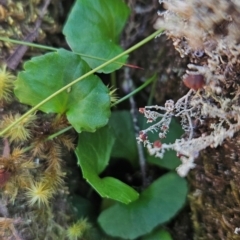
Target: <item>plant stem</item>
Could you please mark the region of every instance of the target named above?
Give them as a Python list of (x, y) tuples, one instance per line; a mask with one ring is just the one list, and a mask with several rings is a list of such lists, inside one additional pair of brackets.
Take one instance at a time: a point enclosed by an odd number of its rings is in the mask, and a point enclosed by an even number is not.
[[(60, 130), (57, 132), (47, 137), (43, 140), (43, 142), (51, 140), (60, 135), (68, 131), (74, 127), (71, 126), (69, 126), (65, 128)], [(23, 152), (26, 152), (34, 148), (36, 146), (33, 144), (29, 146), (25, 148), (24, 148)]]
[(117, 88), (116, 76), (116, 72), (115, 71), (110, 74), (111, 80), (111, 87), (115, 89), (116, 88)]
[(9, 42), (11, 43), (23, 45), (36, 48), (44, 49), (45, 50), (56, 51), (59, 49), (57, 48), (51, 47), (43, 45), (33, 43), (29, 42), (21, 41), (8, 38), (4, 37), (0, 37), (0, 40), (5, 42)]
[(153, 82), (153, 83), (151, 87), (150, 95), (148, 99), (147, 106), (153, 105), (152, 104), (152, 103), (154, 95), (156, 88), (157, 79), (156, 81), (156, 74)]
[[(44, 45), (34, 43), (30, 42), (17, 40), (4, 37), (1, 37), (0, 35), (0, 41), (8, 42), (20, 45), (24, 45), (25, 46), (37, 48), (45, 50), (53, 51), (57, 51), (60, 49), (52, 47), (51, 47)], [(74, 52), (75, 54), (85, 58), (88, 58), (101, 61), (102, 62), (106, 62), (107, 60), (103, 58), (98, 57), (85, 54), (81, 53), (78, 53)], [(141, 69), (140, 67), (133, 65), (129, 64), (125, 64), (121, 62), (116, 61), (113, 63), (117, 64), (127, 66), (134, 68), (138, 68)]]
[(160, 29), (159, 30), (155, 32), (146, 38), (135, 45), (128, 49), (122, 53), (104, 63), (92, 70), (80, 77), (68, 84), (51, 95), (36, 105), (34, 107), (24, 114), (18, 119), (3, 130), (0, 132), (0, 136), (1, 136), (14, 126), (18, 124), (20, 122), (26, 117), (35, 112), (40, 107), (47, 102), (56, 96), (60, 93), (66, 90), (73, 85), (78, 82), (89, 76), (106, 66), (112, 63), (116, 60), (129, 53), (135, 50), (143, 45), (160, 34), (164, 30)]
[(137, 93), (148, 85), (153, 81), (155, 80), (156, 76), (155, 74), (154, 76), (147, 80), (146, 82), (136, 89), (122, 98), (115, 102), (111, 105), (112, 107), (124, 101), (130, 97)]

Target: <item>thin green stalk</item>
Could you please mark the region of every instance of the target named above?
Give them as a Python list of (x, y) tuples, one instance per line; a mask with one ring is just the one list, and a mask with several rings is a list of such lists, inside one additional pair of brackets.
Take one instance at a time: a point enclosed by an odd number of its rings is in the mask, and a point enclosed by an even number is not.
[(129, 53), (135, 50), (143, 45), (160, 34), (163, 30), (161, 29), (155, 32), (140, 42), (136, 44), (122, 53), (104, 63), (92, 70), (80, 77), (68, 84), (64, 87), (57, 91), (56, 92), (45, 99), (31, 109), (20, 117), (20, 118), (11, 124), (3, 130), (0, 132), (0, 136), (1, 136), (8, 131), (13, 127), (19, 123), (26, 117), (33, 113), (40, 107), (47, 102), (56, 96), (60, 93), (66, 90), (76, 83), (91, 75), (104, 67), (112, 63), (116, 60)]
[(116, 88), (117, 88), (116, 76), (116, 72), (115, 71), (110, 74), (111, 80), (111, 87), (115, 89)]
[(51, 140), (60, 135), (64, 133), (73, 128), (72, 126), (69, 126), (65, 128), (60, 130), (57, 132), (51, 135), (46, 138), (46, 141)]
[(147, 106), (153, 105), (152, 104), (152, 103), (154, 95), (156, 89), (156, 85), (157, 81), (156, 78), (155, 78), (151, 87), (150, 95), (148, 99)]
[(56, 51), (59, 49), (57, 48), (51, 47), (43, 45), (33, 43), (29, 42), (27, 42), (16, 40), (4, 37), (0, 37), (0, 40), (3, 41), (12, 43), (16, 44), (23, 45), (36, 48), (44, 49), (45, 50)]
[(146, 82), (136, 89), (122, 98), (115, 102), (111, 105), (112, 107), (124, 101), (141, 90), (147, 86), (148, 85), (155, 80), (156, 76), (155, 74), (154, 76), (147, 80)]
[[(4, 37), (0, 37), (0, 41), (3, 41), (12, 43), (20, 45), (23, 45), (36, 48), (47, 50), (53, 51), (57, 51), (58, 49), (59, 48), (50, 47), (45, 45), (37, 44), (29, 42), (28, 42), (17, 40), (12, 39)], [(106, 62), (106, 59), (89, 55), (80, 53), (75, 53), (75, 54), (80, 56), (83, 57), (92, 59), (101, 61), (102, 62)], [(114, 62), (117, 64), (122, 65), (126, 65), (126, 64), (119, 62)]]

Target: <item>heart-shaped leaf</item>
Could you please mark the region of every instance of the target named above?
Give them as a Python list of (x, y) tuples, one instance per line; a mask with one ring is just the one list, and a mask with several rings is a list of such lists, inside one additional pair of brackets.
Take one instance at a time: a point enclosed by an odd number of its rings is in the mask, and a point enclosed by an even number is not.
[(80, 165), (82, 170), (83, 176), (89, 183), (102, 197), (114, 199), (115, 200), (127, 204), (137, 199), (139, 194), (132, 188), (124, 183), (115, 178), (109, 177), (100, 178), (98, 175), (104, 170), (108, 163), (110, 158), (110, 154), (115, 140), (115, 138), (108, 126), (100, 129), (94, 133), (90, 133), (84, 132), (79, 135), (79, 140), (78, 145), (75, 151), (77, 156), (79, 165)]
[[(46, 54), (42, 56), (32, 58), (32, 59), (24, 64), (25, 71), (21, 72), (20, 73), (15, 83), (15, 94), (21, 102), (32, 106), (36, 105), (60, 89), (86, 73), (90, 70), (89, 66), (82, 60), (80, 56), (66, 50), (60, 49), (59, 51)], [(91, 75), (72, 86), (71, 88), (62, 92), (40, 107), (39, 109), (47, 113), (51, 112), (55, 113), (66, 114), (69, 121), (75, 129), (79, 132), (83, 130), (90, 131), (94, 131), (98, 128), (107, 124), (110, 113), (110, 98), (108, 89), (97, 76)]]
[[(125, 24), (129, 14), (129, 10), (126, 4), (121, 0), (77, 0), (72, 10), (64, 27), (63, 32), (69, 45), (74, 52), (82, 54), (86, 54), (95, 57), (91, 58), (82, 56), (84, 60), (88, 63), (91, 68), (94, 68), (116, 56), (122, 52), (121, 48), (118, 44), (120, 35)], [(121, 67), (121, 63), (125, 63), (127, 56), (118, 59), (118, 63), (111, 64), (103, 68), (100, 72), (109, 73)]]
[(151, 232), (157, 225), (165, 223), (169, 220), (178, 212), (185, 202), (187, 194), (187, 181), (174, 173), (168, 173), (154, 182), (143, 192), (141, 194), (138, 200), (127, 205), (121, 204), (117, 204), (103, 211), (98, 218), (98, 222), (106, 233), (112, 236), (119, 237), (126, 239), (133, 239)]

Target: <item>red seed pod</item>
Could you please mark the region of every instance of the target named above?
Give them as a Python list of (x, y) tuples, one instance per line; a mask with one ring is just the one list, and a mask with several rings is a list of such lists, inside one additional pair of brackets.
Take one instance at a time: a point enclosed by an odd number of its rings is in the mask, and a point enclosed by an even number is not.
[(144, 133), (142, 132), (143, 131), (139, 132), (139, 137), (143, 142), (147, 140), (148, 138), (148, 136)]
[(176, 155), (180, 160), (182, 157), (186, 157), (187, 156), (181, 153), (177, 152)]
[(162, 146), (162, 145), (161, 141), (157, 140), (153, 143), (153, 145), (155, 148), (159, 148), (159, 150)]
[(200, 74), (187, 74), (189, 75), (184, 75), (183, 77), (183, 81), (185, 85), (186, 86), (191, 89), (195, 90), (196, 91), (203, 88), (205, 85), (205, 83), (204, 76)]
[(183, 155), (181, 153), (177, 152), (176, 156), (179, 158), (181, 158)]
[(153, 119), (152, 118), (148, 118), (147, 123), (152, 123), (153, 121)]
[(161, 130), (164, 131), (168, 130), (168, 126), (164, 125), (162, 125)]

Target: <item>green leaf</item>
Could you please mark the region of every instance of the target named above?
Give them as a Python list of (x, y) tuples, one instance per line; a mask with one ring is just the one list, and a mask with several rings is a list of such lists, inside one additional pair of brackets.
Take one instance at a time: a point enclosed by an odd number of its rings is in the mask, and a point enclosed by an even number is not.
[(123, 158), (130, 160), (133, 164), (138, 158), (137, 143), (136, 138), (134, 133), (134, 129), (133, 125), (132, 118), (129, 111), (115, 111), (117, 112), (113, 112), (109, 121), (109, 124), (112, 128), (114, 134), (116, 138), (111, 154), (112, 157)]
[(122, 182), (114, 178), (110, 177), (100, 178), (98, 175), (104, 170), (108, 163), (110, 158), (110, 155), (115, 139), (109, 127), (107, 126), (100, 129), (94, 133), (88, 133), (84, 132), (79, 135), (79, 140), (78, 145), (75, 151), (77, 156), (79, 165), (80, 165), (82, 170), (83, 176), (89, 183), (102, 197), (114, 199), (115, 200), (127, 204), (137, 199), (139, 194), (133, 189), (129, 186)]
[[(74, 52), (81, 54), (86, 54), (95, 57), (95, 59), (87, 57), (82, 58), (88, 63), (91, 68), (95, 68), (104, 62), (116, 56), (122, 52), (122, 48), (118, 45), (120, 33), (121, 33), (125, 24), (129, 14), (129, 10), (126, 4), (120, 0), (77, 0), (72, 10), (64, 27), (63, 32), (69, 45)], [(108, 73), (120, 68), (123, 65), (115, 63), (107, 66), (102, 69), (101, 72)], [(119, 58), (118, 62), (125, 63), (127, 56)]]
[[(86, 63), (82, 60), (80, 56), (66, 50), (60, 49), (59, 51), (32, 58), (32, 59), (24, 64), (25, 71), (21, 72), (20, 73), (15, 83), (15, 94), (21, 102), (32, 106), (36, 105), (55, 92), (71, 82), (89, 71), (90, 69)], [(84, 130), (92, 132), (101, 127), (107, 124), (110, 113), (110, 102), (109, 91), (108, 89), (97, 76), (91, 75), (72, 86), (68, 91), (64, 91), (59, 94), (40, 107), (41, 110), (47, 113), (53, 112), (54, 113), (66, 114), (69, 121), (76, 130), (76, 131), (80, 132)]]
[(173, 240), (169, 232), (163, 229), (159, 229), (161, 230), (157, 230), (143, 237), (142, 240)]
[(138, 200), (127, 205), (117, 204), (107, 209), (100, 214), (98, 221), (100, 225), (106, 233), (112, 236), (128, 239), (133, 239), (151, 232), (155, 227), (168, 221), (178, 212), (185, 202), (187, 194), (187, 183), (185, 179), (181, 178), (176, 173), (168, 173), (151, 184), (140, 196)]

